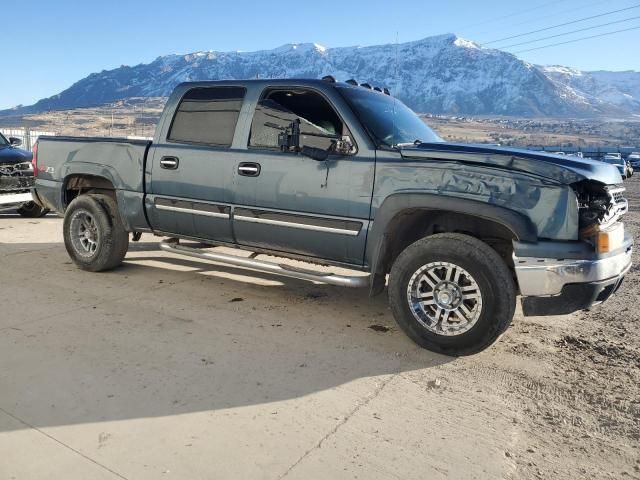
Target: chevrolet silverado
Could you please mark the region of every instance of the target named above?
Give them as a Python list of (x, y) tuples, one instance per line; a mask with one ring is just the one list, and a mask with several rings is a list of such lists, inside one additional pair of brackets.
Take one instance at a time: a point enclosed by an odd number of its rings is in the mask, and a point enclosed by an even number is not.
[[(604, 301), (617, 290), (631, 264), (632, 239), (621, 220), (628, 208), (621, 176), (613, 165), (586, 159), (484, 145), (453, 144), (442, 141), (421, 118), (383, 88), (325, 77), (321, 80), (243, 80), (184, 83), (176, 87), (164, 109), (152, 141), (105, 138), (40, 137), (33, 161), (37, 178), (33, 194), (37, 204), (64, 214), (63, 237), (69, 255), (82, 270), (101, 271), (119, 266), (128, 250), (129, 233), (135, 241), (143, 231), (170, 238), (159, 245), (166, 251), (297, 278), (348, 287), (368, 287), (372, 296), (387, 289), (391, 310), (401, 329), (421, 347), (453, 355), (473, 354), (492, 344), (511, 323), (519, 294), (524, 315), (567, 314)], [(210, 246), (223, 246), (354, 270), (348, 275), (304, 268), (180, 243), (181, 238)]]

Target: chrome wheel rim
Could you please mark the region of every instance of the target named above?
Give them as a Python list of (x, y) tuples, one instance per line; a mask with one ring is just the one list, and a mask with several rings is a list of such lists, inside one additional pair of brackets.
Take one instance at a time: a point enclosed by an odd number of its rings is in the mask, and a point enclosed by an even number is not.
[(447, 262), (431, 262), (421, 267), (413, 274), (408, 283), (407, 296), (411, 312), (419, 323), (429, 331), (439, 335), (451, 336), (460, 335), (468, 331), (477, 323), (482, 311), (482, 294), (476, 281), (469, 272), (457, 265)]
[(74, 213), (70, 223), (70, 235), (75, 251), (81, 256), (87, 258), (94, 256), (99, 246), (100, 237), (97, 225), (92, 214), (85, 210), (79, 210)]

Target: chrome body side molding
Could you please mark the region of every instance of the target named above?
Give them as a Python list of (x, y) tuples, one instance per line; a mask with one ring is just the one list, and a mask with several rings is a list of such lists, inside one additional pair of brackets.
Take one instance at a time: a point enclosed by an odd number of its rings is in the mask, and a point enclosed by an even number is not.
[(323, 226), (319, 225), (308, 224), (279, 220), (255, 217), (251, 217), (240, 215), (234, 215), (234, 219), (240, 221), (286, 227), (322, 232), (339, 234), (353, 236), (358, 236), (361, 230), (353, 230)]
[(229, 214), (225, 213), (214, 212), (195, 209), (185, 208), (172, 206), (170, 205), (156, 204), (155, 207), (156, 209), (181, 213), (185, 213), (205, 216), (217, 218), (229, 218)]

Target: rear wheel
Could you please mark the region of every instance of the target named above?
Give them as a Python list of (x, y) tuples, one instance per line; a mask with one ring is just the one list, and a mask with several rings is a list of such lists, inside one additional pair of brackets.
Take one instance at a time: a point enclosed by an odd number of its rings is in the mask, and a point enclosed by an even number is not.
[(65, 246), (70, 256), (76, 265), (85, 270), (97, 272), (111, 269), (120, 265), (128, 249), (128, 235), (121, 221), (116, 202), (111, 197), (104, 195), (81, 195), (72, 201), (65, 213), (63, 228)]
[(18, 208), (17, 213), (22, 216), (28, 218), (38, 218), (43, 217), (48, 214), (50, 210), (42, 207), (34, 202), (35, 201), (31, 201), (23, 204)]
[(394, 262), (389, 279), (389, 301), (396, 321), (406, 334), (420, 346), (430, 350), (452, 355), (466, 355), (478, 352), (490, 346), (510, 324), (515, 310), (515, 288), (511, 273), (505, 263), (495, 250), (476, 238), (460, 234), (437, 234), (420, 240), (406, 248)]

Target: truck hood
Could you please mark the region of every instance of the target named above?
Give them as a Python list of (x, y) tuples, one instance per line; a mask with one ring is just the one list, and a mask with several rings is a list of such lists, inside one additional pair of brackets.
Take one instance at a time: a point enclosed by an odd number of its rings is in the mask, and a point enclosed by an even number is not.
[(403, 158), (410, 159), (452, 160), (479, 164), (524, 172), (547, 178), (567, 184), (571, 184), (583, 180), (591, 180), (609, 185), (622, 183), (622, 178), (615, 166), (594, 160), (546, 153), (522, 149), (475, 144), (433, 143), (422, 143), (417, 145), (408, 147), (402, 147), (400, 151)]
[(2, 146), (0, 149), (0, 164), (15, 164), (27, 162), (32, 162), (32, 153), (16, 148), (5, 146), (7, 147)]

